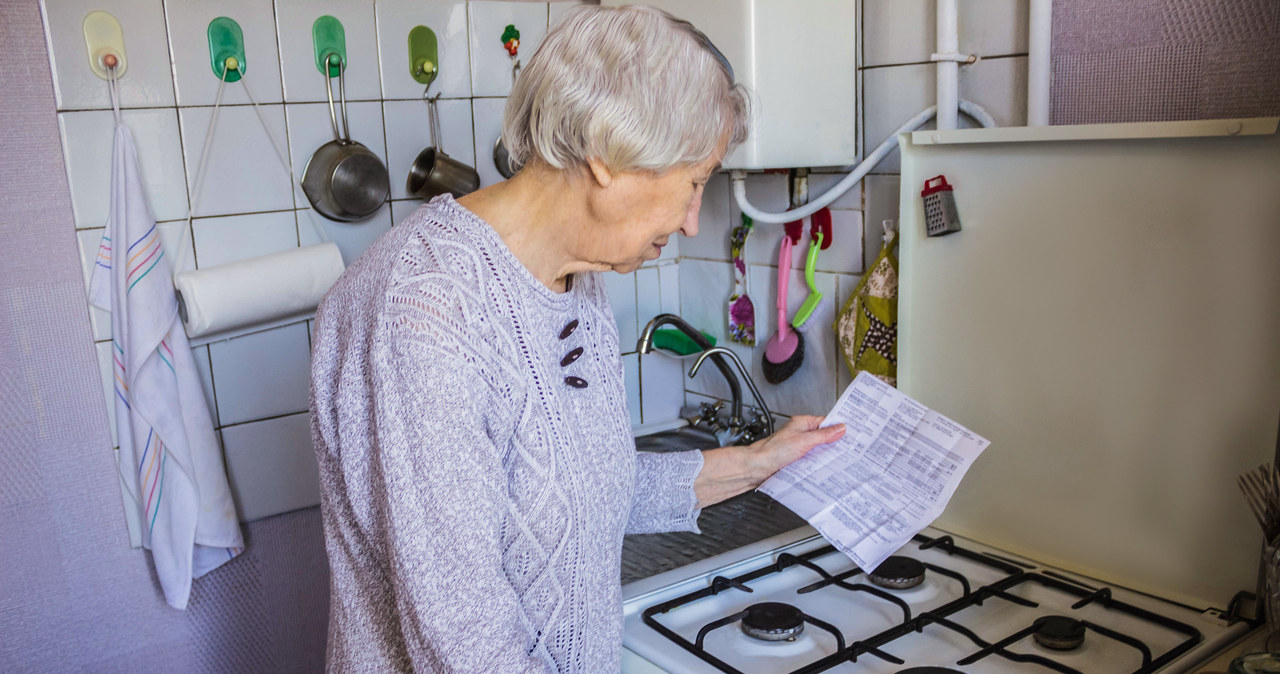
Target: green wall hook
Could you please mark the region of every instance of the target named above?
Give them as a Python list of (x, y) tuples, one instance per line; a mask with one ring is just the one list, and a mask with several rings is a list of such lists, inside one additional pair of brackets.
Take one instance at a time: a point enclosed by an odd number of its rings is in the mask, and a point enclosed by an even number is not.
[[(345, 31), (340, 21), (331, 15), (325, 15), (316, 19), (312, 28), (315, 61), (318, 71), (330, 77), (337, 77), (347, 62), (347, 58), (345, 42)], [(331, 54), (336, 54), (338, 58), (337, 62), (327, 58)]]
[[(243, 33), (238, 23), (234, 20), (225, 16), (216, 18), (210, 22), (207, 31), (212, 70), (216, 77), (224, 79), (228, 82), (239, 81), (246, 69), (247, 62), (245, 57)], [(227, 59), (235, 59), (229, 63)]]
[(421, 84), (428, 85), (436, 78), (439, 69), (438, 48), (438, 40), (436, 34), (429, 28), (421, 24), (411, 29), (408, 35), (408, 48), (411, 74), (414, 80)]

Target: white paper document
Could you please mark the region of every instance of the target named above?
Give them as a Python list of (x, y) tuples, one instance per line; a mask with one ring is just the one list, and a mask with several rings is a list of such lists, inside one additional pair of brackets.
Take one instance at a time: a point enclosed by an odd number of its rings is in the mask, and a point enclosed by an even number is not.
[(838, 400), (822, 425), (846, 424), (846, 433), (839, 441), (817, 447), (764, 482), (759, 489), (804, 518), (834, 546), (849, 556), (862, 570), (871, 571), (940, 515), (966, 470), (990, 442), (918, 402), (866, 372), (861, 372)]

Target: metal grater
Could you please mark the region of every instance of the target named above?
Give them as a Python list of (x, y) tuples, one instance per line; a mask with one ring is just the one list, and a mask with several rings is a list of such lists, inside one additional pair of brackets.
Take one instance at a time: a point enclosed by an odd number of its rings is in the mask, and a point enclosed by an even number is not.
[(940, 236), (960, 231), (961, 223), (955, 203), (953, 188), (946, 180), (945, 176), (940, 175), (926, 181), (922, 193), (925, 209), (925, 217), (926, 233), (928, 237)]

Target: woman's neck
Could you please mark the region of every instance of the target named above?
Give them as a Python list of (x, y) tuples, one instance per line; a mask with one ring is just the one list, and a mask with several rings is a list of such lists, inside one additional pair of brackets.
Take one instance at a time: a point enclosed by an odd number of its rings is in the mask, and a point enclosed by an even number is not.
[(584, 193), (591, 185), (575, 183), (582, 181), (590, 182), (590, 178), (540, 165), (533, 165), (523, 169), (510, 179), (459, 198), (457, 202), (489, 223), (520, 262), (542, 283), (555, 292), (565, 292), (568, 288), (568, 279), (573, 273), (608, 270), (606, 266), (579, 259), (573, 252), (580, 248), (579, 241), (590, 233), (593, 220), (589, 202)]

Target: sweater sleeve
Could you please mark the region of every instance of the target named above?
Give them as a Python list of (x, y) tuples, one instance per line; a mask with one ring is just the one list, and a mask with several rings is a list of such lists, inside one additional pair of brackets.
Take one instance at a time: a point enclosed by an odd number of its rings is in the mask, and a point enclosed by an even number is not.
[(637, 452), (637, 472), (634, 495), (626, 533), (631, 534), (689, 531), (700, 533), (697, 522), (700, 511), (694, 491), (694, 481), (704, 465), (701, 450), (679, 452)]
[(499, 451), (485, 429), (483, 401), (485, 383), (461, 354), (406, 328), (392, 327), (373, 346), (372, 378), (379, 473), (385, 484), (385, 509), (379, 522), (399, 625), (414, 671), (453, 672), (545, 672), (551, 669), (545, 648), (540, 648), (523, 612), (518, 595), (504, 573), (501, 548), (502, 529), (507, 509), (507, 478)]

